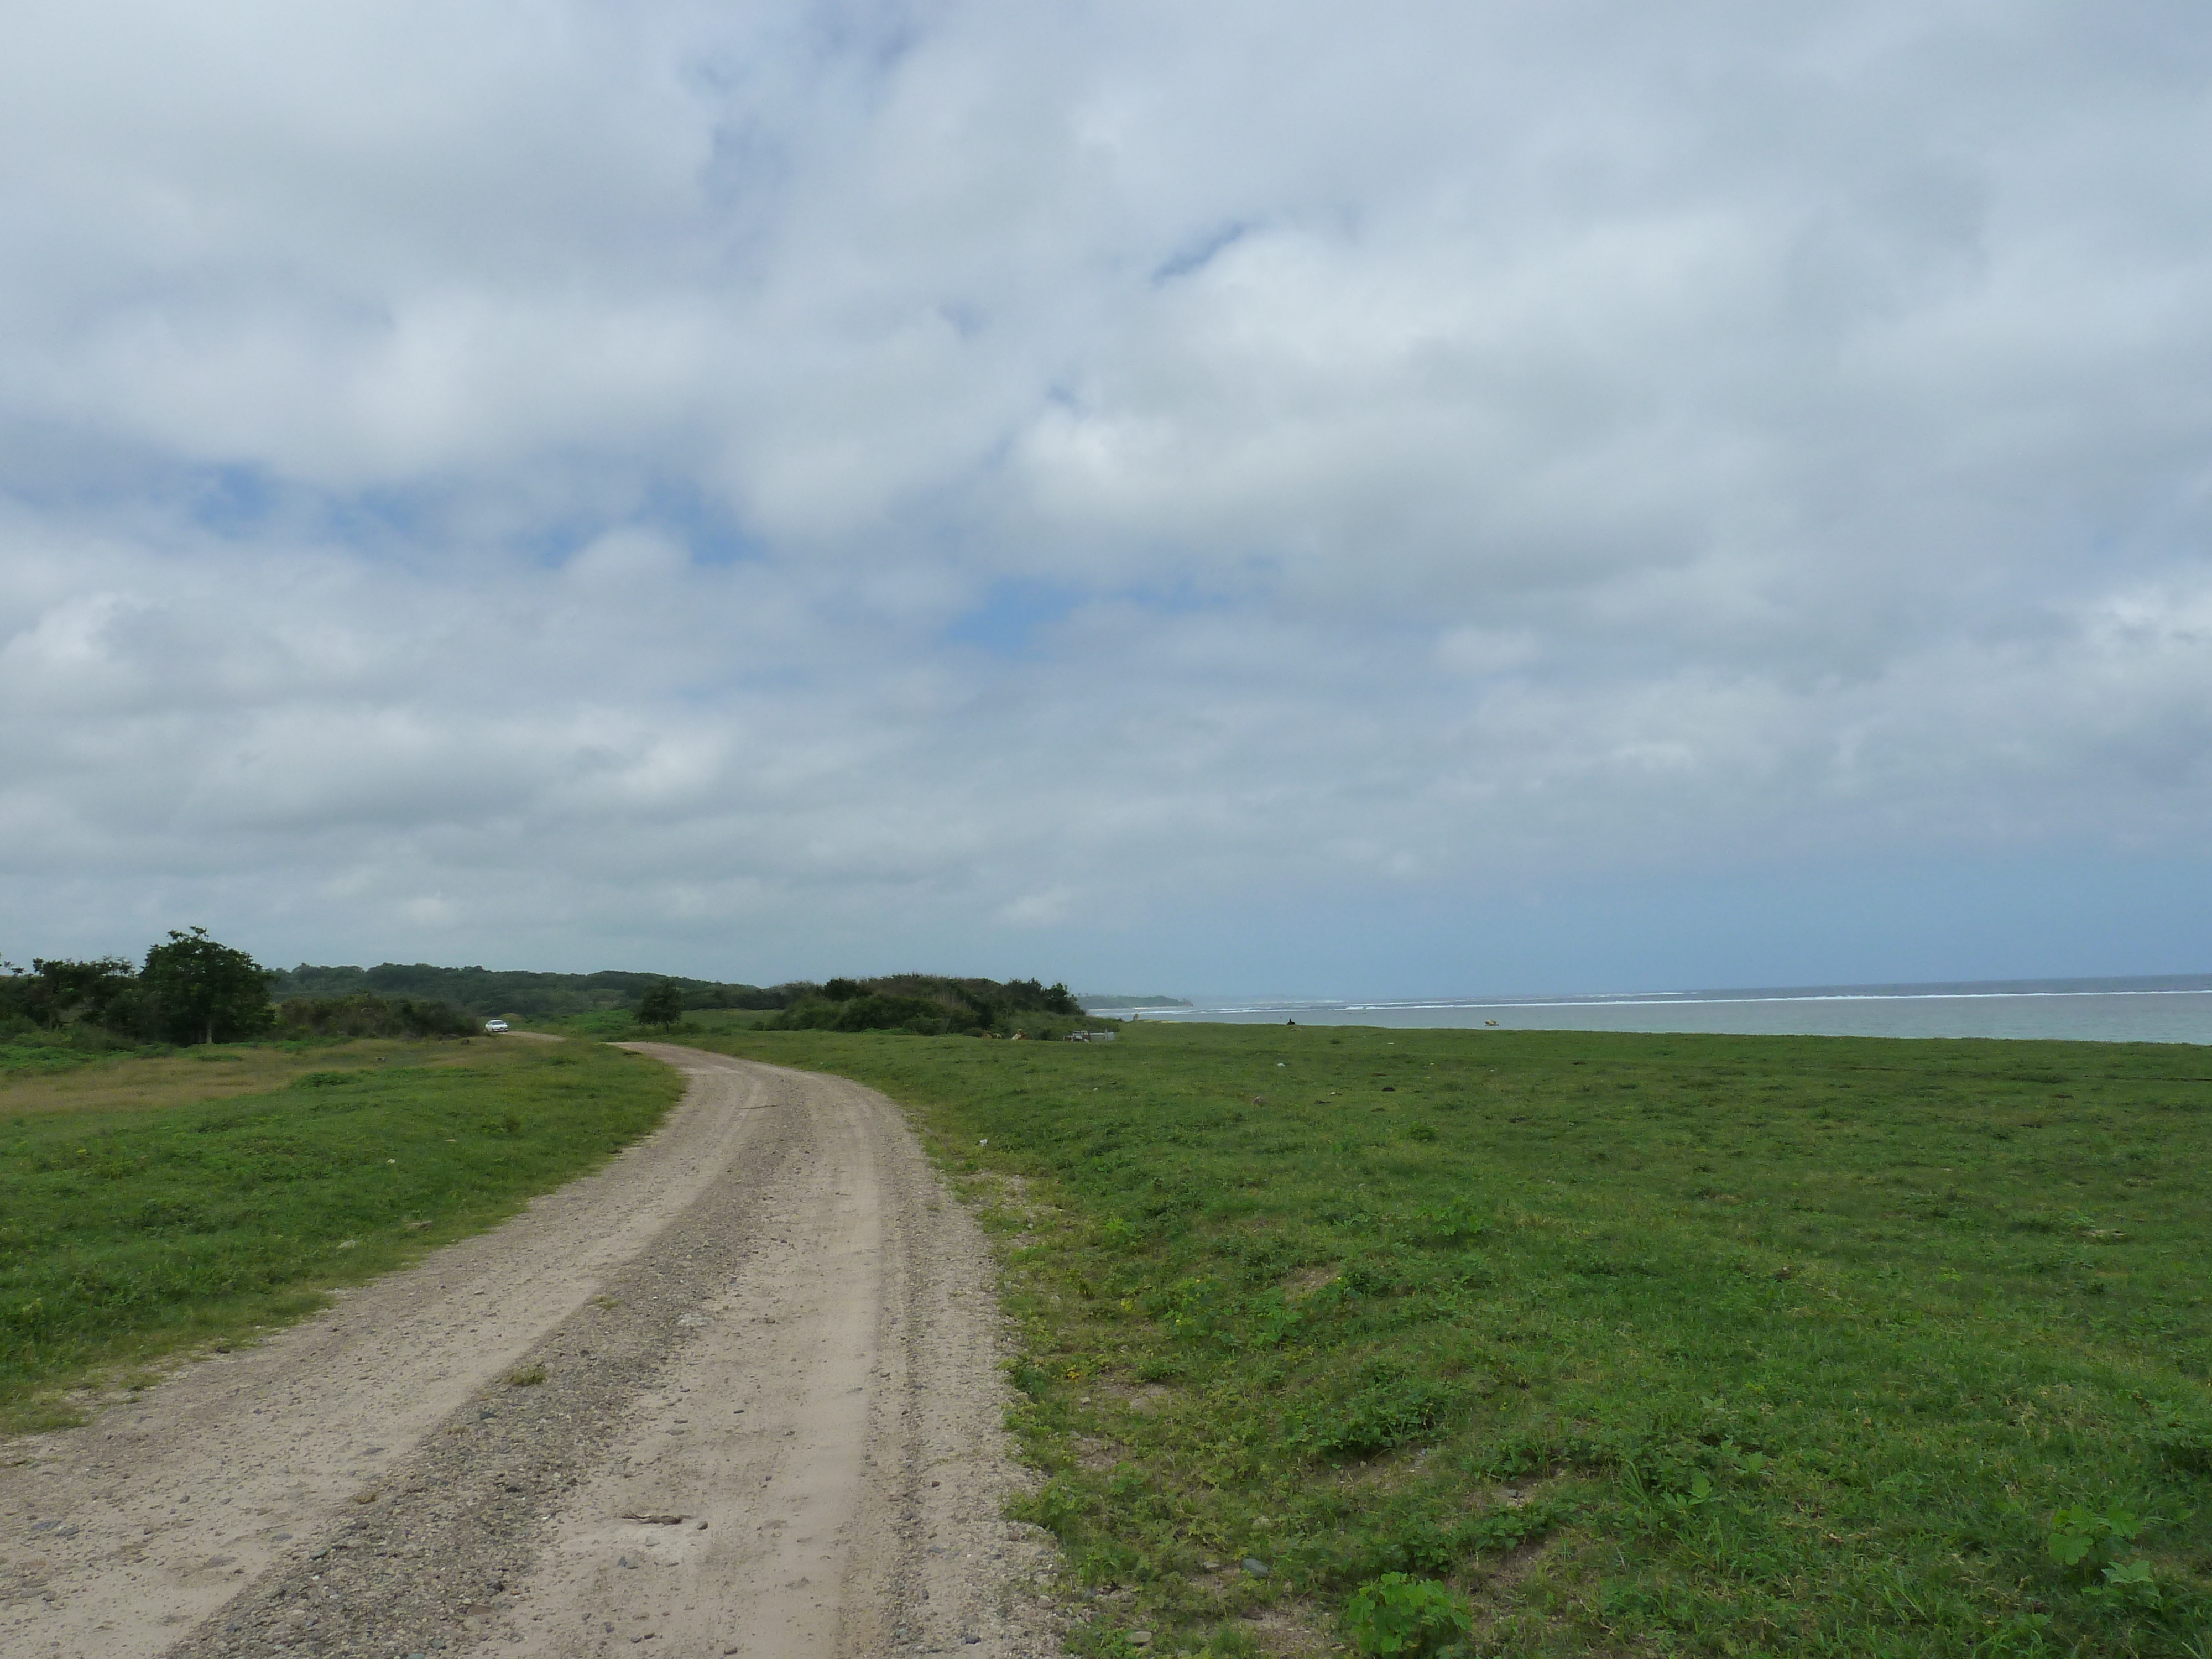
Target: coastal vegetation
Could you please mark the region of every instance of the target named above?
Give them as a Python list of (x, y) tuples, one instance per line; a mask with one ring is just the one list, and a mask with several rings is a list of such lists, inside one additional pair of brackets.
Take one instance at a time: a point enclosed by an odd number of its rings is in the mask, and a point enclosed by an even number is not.
[(670, 1070), (600, 1044), (484, 1040), (439, 1042), (305, 1039), (100, 1055), (72, 1050), (73, 1066), (56, 1067), (36, 1045), (0, 1046), (0, 1432), (70, 1420), (79, 1407), (70, 1390), (149, 1380), (163, 1357), (181, 1349), (234, 1344), (322, 1305), (325, 1289), (392, 1269), (431, 1247), (497, 1223), (537, 1194), (584, 1173), (652, 1127), (681, 1091)]
[(271, 994), (280, 1000), (301, 996), (331, 997), (370, 994), (442, 1001), (480, 1018), (500, 1017), (537, 1020), (635, 1009), (647, 993), (662, 985), (674, 986), (685, 1009), (781, 1010), (811, 988), (802, 983), (765, 988), (640, 972), (610, 970), (585, 974), (547, 973), (386, 963), (374, 967), (301, 965), (275, 975)]
[(439, 967), (426, 963), (269, 969), (194, 927), (152, 948), (141, 969), (122, 958), (34, 960), (31, 972), (0, 963), (0, 1042), (44, 1051), (51, 1064), (152, 1045), (249, 1041), (270, 1034), (417, 1036), (466, 1036), (490, 1018), (560, 1023), (577, 1031), (602, 1036), (631, 1024), (669, 1030), (691, 1012), (753, 1012), (779, 1028), (1055, 1036), (1091, 1022), (1063, 984), (909, 973), (759, 987), (614, 969), (582, 975)]
[(632, 1007), (534, 1021), (538, 1028), (574, 1036), (617, 1041), (648, 1036), (679, 1042), (739, 1030), (815, 1030), (1057, 1040), (1078, 1031), (1097, 1035), (1118, 1029), (1113, 1020), (1091, 1016), (1058, 984), (1047, 986), (1036, 980), (1000, 981), (913, 973), (865, 978), (833, 978), (824, 982), (798, 981), (776, 988), (790, 1001), (778, 1009), (697, 1009), (683, 1005), (672, 991), (649, 991)]
[(1003, 981), (909, 973), (860, 980), (836, 978), (807, 991), (779, 1015), (761, 1024), (764, 1029), (857, 1031), (902, 1030), (918, 1035), (1011, 1035), (1016, 1031), (1059, 1034), (1091, 1023), (1062, 983), (1046, 987), (1035, 979)]
[(64, 1065), (131, 1048), (307, 1035), (456, 1036), (478, 1030), (485, 1018), (560, 1019), (614, 1012), (665, 1026), (690, 1009), (781, 1011), (823, 993), (805, 981), (769, 988), (622, 971), (577, 975), (385, 963), (374, 968), (301, 966), (271, 970), (194, 927), (152, 948), (141, 967), (115, 956), (94, 960), (35, 959), (30, 970), (0, 963), (0, 1043), (40, 1052), (50, 1065)]
[(1046, 1477), (1024, 1512), (1057, 1534), (1095, 1613), (1076, 1633), (1081, 1651), (1251, 1654), (1347, 1641), (1370, 1653), (2206, 1655), (2212, 1639), (2212, 1072), (2192, 1047), (1138, 1024), (1111, 1044), (992, 1043), (815, 1030), (696, 1030), (699, 1045), (860, 1079), (909, 1104), (946, 1168), (1004, 1238), (1007, 1295), (1022, 1336), (1013, 1423)]

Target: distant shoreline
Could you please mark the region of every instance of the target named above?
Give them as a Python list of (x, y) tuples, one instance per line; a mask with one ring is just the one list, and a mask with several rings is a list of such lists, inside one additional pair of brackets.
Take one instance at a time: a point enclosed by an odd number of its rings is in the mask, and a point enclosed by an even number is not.
[(1812, 1001), (1850, 1001), (2212, 994), (2212, 974), (2087, 978), (1723, 988), (1614, 993), (1498, 994), (1404, 998), (1220, 997), (1180, 1004), (1203, 1012), (1252, 1013), (1304, 1009), (1364, 1012), (1557, 1007), (1591, 1007)]
[(1413, 1029), (1448, 1027), (1774, 1035), (2212, 1043), (2212, 975), (2026, 981), (1421, 998), (1204, 998), (1187, 1007), (1154, 1009), (1147, 1017), (1163, 1021), (1374, 1025)]

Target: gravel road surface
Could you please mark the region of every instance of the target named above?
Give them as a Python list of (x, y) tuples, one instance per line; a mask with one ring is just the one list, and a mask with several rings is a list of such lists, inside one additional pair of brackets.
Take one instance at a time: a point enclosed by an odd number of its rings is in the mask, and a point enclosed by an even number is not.
[(987, 1245), (929, 1167), (895, 1106), (858, 1085), (660, 1044), (635, 1045), (688, 1074), (688, 1094), (658, 1133), (500, 1227), (343, 1297), (331, 1310), (252, 1349), (213, 1357), (80, 1428), (0, 1443), (0, 1651), (12, 1659), (223, 1659), (228, 1656), (744, 1656), (749, 1659), (942, 1652), (1009, 1657), (1059, 1652), (1053, 1612), (1036, 1589), (1051, 1565), (1045, 1535), (1001, 1516), (1024, 1479), (1002, 1433), (1001, 1334)]

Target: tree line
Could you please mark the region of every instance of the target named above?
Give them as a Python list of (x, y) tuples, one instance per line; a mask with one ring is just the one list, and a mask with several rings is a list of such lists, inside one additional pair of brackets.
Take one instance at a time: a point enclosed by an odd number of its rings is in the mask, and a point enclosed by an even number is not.
[(199, 927), (172, 932), (137, 965), (124, 957), (34, 959), (29, 971), (0, 962), (0, 1036), (28, 1029), (127, 1042), (212, 1043), (288, 1035), (433, 1036), (471, 1035), (487, 1017), (556, 1018), (580, 1013), (627, 1011), (641, 1024), (671, 1027), (692, 1010), (739, 1008), (774, 1012), (769, 1025), (787, 1029), (1008, 1034), (1042, 1015), (1080, 1019), (1085, 1012), (1063, 984), (912, 974), (756, 986), (614, 970), (580, 975), (386, 963), (373, 968), (300, 966), (289, 970), (264, 969), (244, 951), (219, 943)]
[(34, 959), (27, 973), (12, 963), (0, 963), (0, 1034), (37, 1029), (82, 1042), (181, 1045), (247, 1041), (271, 1036), (451, 1036), (475, 1034), (480, 1022), (468, 1012), (441, 1000), (357, 991), (337, 995), (275, 997), (284, 975), (259, 966), (246, 951), (222, 944), (198, 927), (172, 932), (137, 965), (124, 957)]
[(140, 1042), (208, 1043), (264, 1036), (276, 1024), (269, 994), (272, 975), (244, 951), (222, 944), (196, 927), (169, 933), (166, 940), (149, 949), (142, 965), (116, 956), (89, 960), (34, 959), (30, 973), (8, 963), (0, 976), (0, 1024), (52, 1029), (84, 1027)]
[(787, 1006), (816, 988), (804, 981), (767, 987), (618, 970), (571, 974), (387, 963), (371, 967), (301, 965), (276, 974), (270, 994), (280, 1002), (303, 996), (404, 996), (438, 1000), (477, 1015), (548, 1018), (633, 1009), (658, 985), (675, 987), (684, 1011), (713, 1009), (778, 1010)]

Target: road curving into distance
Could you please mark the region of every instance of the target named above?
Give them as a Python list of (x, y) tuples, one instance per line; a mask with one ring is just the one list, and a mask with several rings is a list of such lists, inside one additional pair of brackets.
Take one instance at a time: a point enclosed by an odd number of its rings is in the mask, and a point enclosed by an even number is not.
[(1001, 1516), (1024, 1480), (1003, 1432), (1002, 1336), (988, 1248), (888, 1100), (850, 1082), (649, 1042), (632, 1046), (686, 1073), (690, 1087), (661, 1127), (597, 1173), (540, 1199), (508, 1223), (342, 1297), (330, 1310), (250, 1350), (213, 1357), (80, 1428), (0, 1443), (0, 1645), (10, 1659), (217, 1659), (221, 1656), (720, 1656), (786, 1659), (937, 1651), (1012, 1658), (1059, 1651), (1049, 1607), (1030, 1588), (1050, 1565), (1045, 1535)]

